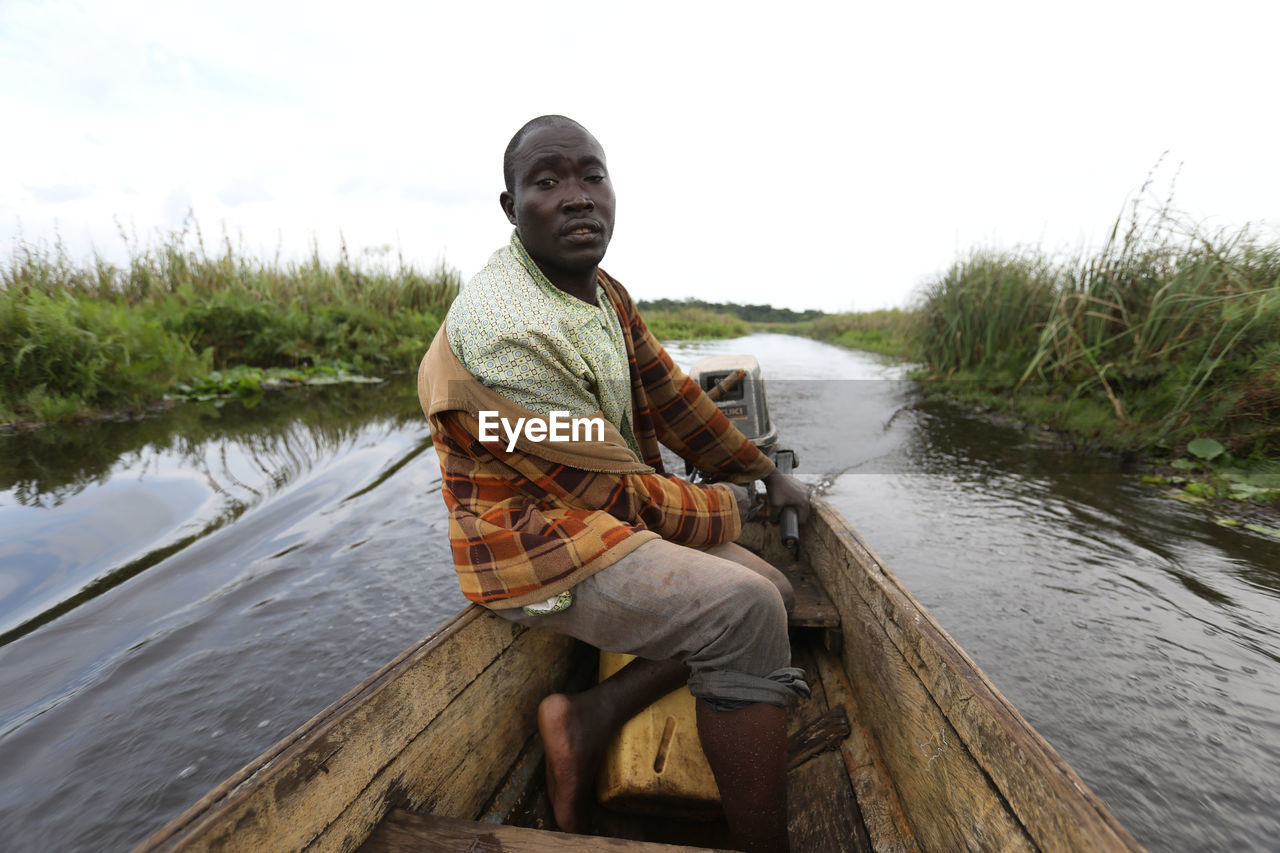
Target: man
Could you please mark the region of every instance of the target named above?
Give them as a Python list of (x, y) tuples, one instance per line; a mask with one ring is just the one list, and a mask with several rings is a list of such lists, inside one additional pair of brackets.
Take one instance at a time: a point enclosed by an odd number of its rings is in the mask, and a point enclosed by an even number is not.
[[(460, 294), (419, 369), (419, 392), (441, 463), (455, 565), (465, 595), (510, 620), (567, 634), (601, 648), (638, 655), (634, 662), (583, 695), (549, 695), (537, 711), (553, 808), (560, 829), (580, 833), (588, 826), (595, 772), (608, 739), (627, 718), (685, 682), (698, 700), (697, 725), (734, 837), (748, 850), (786, 850), (785, 759), (786, 704), (796, 693), (807, 694), (802, 672), (791, 667), (785, 615), (791, 592), (781, 573), (733, 543), (745, 518), (747, 490), (737, 483), (764, 480), (772, 506), (810, 510), (805, 487), (777, 470), (673, 363), (644, 325), (625, 289), (599, 268), (613, 231), (615, 198), (602, 148), (581, 125), (562, 116), (543, 116), (524, 125), (507, 148), (500, 204), (516, 232)], [(554, 419), (556, 412), (601, 423), (591, 438), (546, 441), (547, 428), (521, 430), (520, 424)], [(727, 482), (696, 486), (663, 472), (658, 441)]]

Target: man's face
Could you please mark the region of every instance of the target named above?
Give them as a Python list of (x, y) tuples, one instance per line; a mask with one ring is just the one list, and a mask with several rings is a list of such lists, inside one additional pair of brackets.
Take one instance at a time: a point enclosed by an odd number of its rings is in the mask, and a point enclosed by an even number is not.
[(613, 230), (615, 198), (606, 168), (604, 153), (596, 140), (578, 126), (541, 126), (524, 137), (513, 159), (515, 181), (512, 192), (502, 192), (500, 203), (530, 256), (555, 284), (559, 272), (570, 275), (593, 271), (603, 258)]

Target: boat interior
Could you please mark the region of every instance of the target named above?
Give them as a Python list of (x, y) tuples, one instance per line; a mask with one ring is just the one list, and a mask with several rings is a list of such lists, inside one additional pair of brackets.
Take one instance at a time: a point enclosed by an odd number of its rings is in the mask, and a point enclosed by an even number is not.
[[(905, 826), (893, 804), (888, 776), (878, 777), (867, 734), (859, 729), (857, 703), (840, 661), (840, 615), (816, 576), (789, 551), (773, 558), (791, 581), (797, 597), (789, 620), (794, 664), (805, 670), (812, 695), (797, 700), (788, 714), (788, 825), (793, 851), (860, 851), (911, 848), (901, 836)], [(546, 792), (542, 743), (534, 730), (476, 821), (443, 817), (401, 806), (390, 809), (360, 851), (486, 850), (590, 850), (607, 849), (644, 850), (652, 843), (698, 848), (735, 849), (727, 824), (715, 807), (643, 790), (617, 807), (598, 806), (595, 821), (596, 837), (548, 835), (546, 831), (557, 829)], [(572, 664), (558, 690), (571, 693), (587, 689), (598, 677), (597, 651), (575, 642)], [(653, 749), (654, 763), (659, 764), (658, 752), (670, 744), (674, 719), (668, 717), (667, 738)], [(666, 773), (679, 772), (676, 762), (689, 758), (674, 750), (667, 759)], [(863, 812), (868, 810), (880, 844), (873, 846)]]
[[(697, 727), (663, 700), (628, 723), (601, 774), (598, 837), (557, 832), (544, 787), (544, 754), (536, 729), (537, 706), (548, 693), (584, 690), (601, 674), (601, 654), (564, 636), (516, 625), (471, 605), (223, 783), (151, 837), (141, 850), (488, 851), (613, 850), (732, 849), (732, 840), (705, 787), (705, 756), (688, 745)], [(817, 498), (795, 554), (781, 546), (776, 528), (750, 524), (738, 541), (788, 574), (798, 595), (791, 619), (793, 662), (805, 669), (813, 695), (794, 704), (789, 717), (789, 833), (796, 851), (1022, 850), (1142, 850), (1102, 803), (833, 508)]]

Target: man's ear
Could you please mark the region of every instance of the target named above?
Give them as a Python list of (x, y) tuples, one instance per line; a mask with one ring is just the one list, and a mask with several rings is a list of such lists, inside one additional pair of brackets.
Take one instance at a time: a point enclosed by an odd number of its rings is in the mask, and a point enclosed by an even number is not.
[(510, 192), (504, 190), (499, 196), (500, 205), (512, 226), (517, 224), (515, 213), (515, 202), (514, 195)]

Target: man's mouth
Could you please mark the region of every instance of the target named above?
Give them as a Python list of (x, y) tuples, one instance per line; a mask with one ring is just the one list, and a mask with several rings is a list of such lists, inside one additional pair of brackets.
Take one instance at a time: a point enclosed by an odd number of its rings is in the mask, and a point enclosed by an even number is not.
[(594, 239), (604, 231), (601, 224), (593, 220), (575, 220), (568, 223), (562, 232), (563, 236), (574, 241), (588, 241)]

